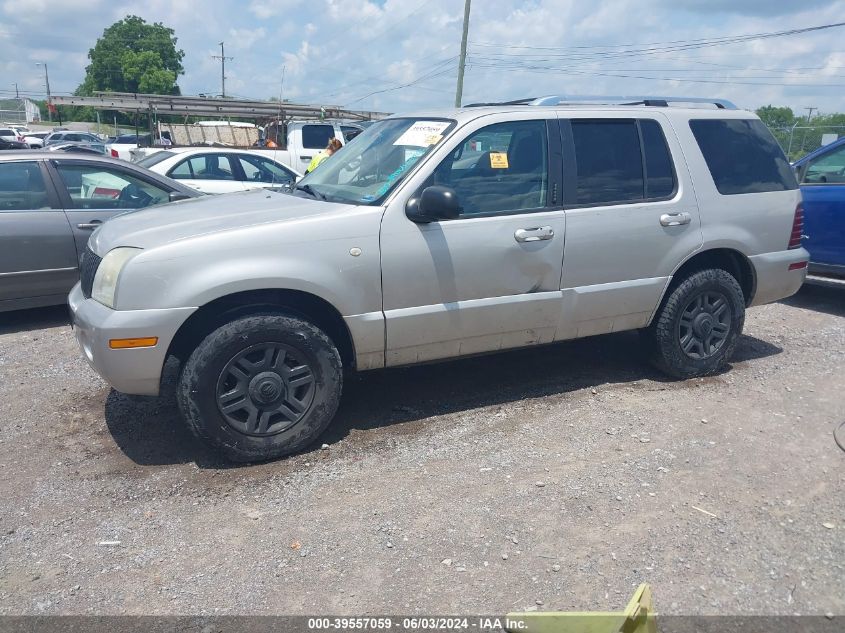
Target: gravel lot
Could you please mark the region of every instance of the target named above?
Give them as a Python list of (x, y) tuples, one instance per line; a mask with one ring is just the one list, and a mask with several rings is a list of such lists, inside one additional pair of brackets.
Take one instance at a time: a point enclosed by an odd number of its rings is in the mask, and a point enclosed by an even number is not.
[(323, 440), (330, 446), (287, 459), (249, 467), (228, 467), (193, 440), (179, 419), (171, 391), (158, 399), (128, 397), (112, 391), (83, 363), (61, 309), (0, 314), (0, 614), (253, 614), (498, 613), (521, 609), (621, 609), (639, 582), (651, 582), (659, 612), (687, 614), (845, 614), (845, 454), (834, 443), (833, 430), (845, 417), (845, 294), (832, 289), (806, 288), (789, 301), (751, 310), (732, 369), (714, 378), (669, 382), (639, 361), (635, 334), (627, 333), (438, 365), (365, 374), (350, 380), (338, 418)]

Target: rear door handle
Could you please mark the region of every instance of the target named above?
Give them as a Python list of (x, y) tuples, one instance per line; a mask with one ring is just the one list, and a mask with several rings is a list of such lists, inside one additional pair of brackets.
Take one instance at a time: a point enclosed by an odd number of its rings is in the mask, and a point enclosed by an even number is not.
[(675, 213), (662, 214), (660, 217), (660, 224), (663, 226), (677, 226), (689, 224), (692, 218), (690, 214), (685, 212)]
[(78, 223), (77, 226), (78, 229), (88, 229), (92, 230), (98, 228), (102, 224), (102, 220), (93, 220), (88, 223)]
[(517, 242), (532, 242), (544, 240), (551, 240), (554, 236), (554, 232), (551, 226), (540, 227), (521, 229), (517, 229), (514, 234), (514, 237)]

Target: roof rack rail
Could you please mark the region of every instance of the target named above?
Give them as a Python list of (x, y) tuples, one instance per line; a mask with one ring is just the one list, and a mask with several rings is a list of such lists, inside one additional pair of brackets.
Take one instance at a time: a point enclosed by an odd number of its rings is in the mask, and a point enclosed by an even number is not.
[(671, 103), (708, 104), (720, 109), (727, 109), (734, 110), (738, 109), (736, 105), (729, 101), (721, 99), (690, 97), (644, 96), (562, 96), (554, 95), (537, 98), (531, 101), (529, 105), (561, 105), (571, 103), (592, 103), (600, 105), (640, 105), (660, 107), (666, 107)]
[(712, 105), (719, 109), (737, 110), (737, 106), (729, 100), (692, 97), (640, 96), (588, 96), (576, 95), (570, 96), (554, 95), (535, 98), (528, 98), (504, 102), (482, 103), (467, 104), (465, 107), (520, 105), (545, 106), (552, 105), (581, 104), (608, 105), (641, 105), (657, 107), (667, 107), (671, 103), (702, 104)]

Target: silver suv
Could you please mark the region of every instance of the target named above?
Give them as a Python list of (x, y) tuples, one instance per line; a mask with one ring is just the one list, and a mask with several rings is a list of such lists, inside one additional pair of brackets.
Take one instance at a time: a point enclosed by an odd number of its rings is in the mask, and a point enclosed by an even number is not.
[(92, 235), (70, 303), (78, 339), (86, 358), (109, 383), (125, 393), (157, 395), (164, 362), (171, 354), (182, 361), (177, 400), (192, 431), (236, 461), (263, 460), (302, 450), (331, 423), (341, 396), (344, 371), (393, 367), (634, 329), (642, 331), (654, 363), (666, 373), (681, 378), (711, 374), (727, 363), (742, 331), (746, 308), (791, 296), (803, 283), (809, 254), (801, 247), (801, 196), (789, 165), (771, 134), (755, 116), (728, 103), (648, 98), (637, 103), (574, 105), (561, 97), (393, 117), (376, 123), (287, 192), (258, 191), (191, 200), (123, 215), (107, 222)]

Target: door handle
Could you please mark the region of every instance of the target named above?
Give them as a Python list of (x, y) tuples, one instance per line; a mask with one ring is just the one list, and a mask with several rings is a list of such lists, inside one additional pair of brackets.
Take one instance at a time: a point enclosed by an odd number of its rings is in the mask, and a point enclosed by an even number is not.
[(312, 156), (303, 155), (300, 155), (300, 159), (303, 160), (310, 160), (313, 158), (313, 154)]
[(663, 226), (677, 226), (689, 224), (692, 218), (690, 214), (685, 212), (675, 213), (662, 214), (660, 217), (660, 224)]
[(102, 224), (102, 220), (93, 220), (88, 223), (78, 223), (77, 226), (78, 229), (84, 229), (88, 230), (88, 229), (92, 230), (98, 228)]
[(514, 234), (514, 237), (517, 242), (532, 242), (544, 240), (551, 240), (554, 236), (554, 232), (551, 226), (542, 226), (544, 227), (539, 227), (523, 229), (517, 229)]

